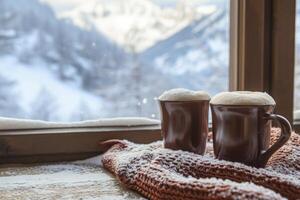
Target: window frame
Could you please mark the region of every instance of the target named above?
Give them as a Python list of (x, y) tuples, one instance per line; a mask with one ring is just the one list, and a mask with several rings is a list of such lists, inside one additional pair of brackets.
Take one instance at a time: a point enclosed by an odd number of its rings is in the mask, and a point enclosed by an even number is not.
[[(230, 90), (241, 90), (264, 91), (269, 93), (275, 99), (276, 103), (275, 112), (284, 116), (293, 124), (294, 86), (295, 45), (295, 28), (296, 0), (285, 1), (279, 0), (231, 0), (231, 25), (230, 34), (231, 38), (230, 53), (230, 74), (232, 75), (230, 79)], [(299, 130), (300, 126), (294, 123), (294, 130)]]
[[(285, 116), (292, 122), (293, 118), (294, 71), (295, 23), (295, 0), (284, 1), (280, 0), (230, 0), (230, 38), (229, 79), (229, 90), (246, 90), (265, 91), (271, 94), (277, 102), (276, 112)], [(33, 163), (66, 161), (82, 159), (101, 153), (97, 146), (98, 142), (110, 139), (126, 139), (140, 143), (146, 143), (161, 139), (161, 134), (160, 125), (154, 125), (152, 126), (116, 127), (57, 129), (19, 130), (13, 131), (0, 131), (0, 164), (19, 163)], [(295, 124), (293, 128), (297, 131), (300, 130), (300, 124)]]

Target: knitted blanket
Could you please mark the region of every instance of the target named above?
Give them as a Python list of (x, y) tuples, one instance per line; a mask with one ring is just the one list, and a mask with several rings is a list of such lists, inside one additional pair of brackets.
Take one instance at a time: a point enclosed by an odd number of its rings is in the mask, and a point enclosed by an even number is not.
[[(207, 151), (204, 156), (182, 151), (175, 151), (163, 148), (161, 141), (145, 145), (132, 143), (127, 141), (112, 140), (101, 143), (100, 147), (104, 150), (110, 149), (102, 156), (102, 162), (105, 168), (115, 175), (122, 184), (150, 199), (246, 199), (300, 199), (300, 136), (294, 133), (288, 143), (279, 150), (270, 160), (265, 168), (254, 168), (238, 163), (218, 160), (213, 158), (213, 153), (211, 139), (208, 140)], [(280, 129), (273, 128), (271, 135), (271, 142), (275, 142), (279, 135)]]

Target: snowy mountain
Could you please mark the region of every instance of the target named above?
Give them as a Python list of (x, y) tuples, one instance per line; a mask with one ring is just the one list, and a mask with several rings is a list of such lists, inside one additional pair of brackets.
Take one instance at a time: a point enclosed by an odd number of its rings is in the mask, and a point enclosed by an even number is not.
[(172, 77), (174, 81), (177, 80), (181, 80), (178, 84), (178, 86), (194, 89), (203, 89), (209, 91), (213, 94), (222, 91), (227, 90), (228, 72), (228, 42), (229, 38), (228, 31), (228, 12), (227, 8), (219, 8), (217, 11), (194, 21), (183, 29), (166, 39), (157, 43), (152, 47), (142, 52), (141, 57), (143, 61), (148, 63), (151, 62), (151, 66), (160, 70), (167, 76)]
[[(173, 83), (173, 87), (185, 87), (193, 89), (204, 89), (215, 93), (220, 91), (227, 90), (228, 68), (228, 4), (220, 1), (197, 4), (197, 0), (192, 7), (188, 1), (180, 1), (176, 4), (172, 6), (162, 6), (150, 0), (92, 0), (87, 3), (81, 4), (76, 6), (70, 10), (57, 12), (59, 17), (69, 19), (79, 26), (86, 29), (95, 28), (124, 48), (132, 52), (139, 53), (141, 63), (146, 67), (160, 71), (162, 77), (171, 77)], [(213, 88), (210, 85), (219, 85)]]
[(58, 17), (65, 18), (72, 20), (77, 25), (86, 29), (94, 28), (122, 46), (128, 48), (132, 48), (131, 46), (138, 52), (144, 50), (159, 41), (167, 38), (186, 26), (194, 20), (202, 17), (215, 11), (215, 6), (210, 5), (193, 8), (189, 5), (188, 1), (181, 1), (174, 7), (161, 7), (150, 0), (90, 0), (78, 5), (70, 10), (58, 12)]

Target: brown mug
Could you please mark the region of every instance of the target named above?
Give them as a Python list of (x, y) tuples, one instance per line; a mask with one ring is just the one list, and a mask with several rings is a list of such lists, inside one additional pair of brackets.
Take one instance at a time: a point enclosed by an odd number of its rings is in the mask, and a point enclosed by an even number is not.
[(169, 148), (175, 150), (181, 150), (188, 151), (203, 155), (205, 151), (207, 137), (208, 131), (208, 120), (209, 100), (202, 100), (180, 101), (171, 101), (159, 100), (162, 121), (161, 124), (164, 147)]
[[(273, 113), (275, 106), (275, 100), (273, 105), (224, 105), (211, 103), (212, 119), (213, 144), (215, 157), (218, 159), (243, 163), (250, 166), (259, 167), (265, 167), (270, 157), (281, 147), (287, 142), (291, 134), (291, 126), (287, 119), (279, 115)], [(270, 147), (270, 136), (272, 120), (274, 120), (278, 122), (281, 128), (281, 134), (277, 141)]]

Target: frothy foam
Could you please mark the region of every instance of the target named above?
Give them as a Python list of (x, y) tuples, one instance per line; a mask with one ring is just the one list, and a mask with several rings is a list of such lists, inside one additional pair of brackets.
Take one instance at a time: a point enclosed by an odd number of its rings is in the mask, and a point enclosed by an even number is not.
[(260, 92), (242, 91), (236, 91), (232, 92), (223, 92), (218, 94), (212, 98), (210, 102), (211, 104), (220, 105), (274, 105), (276, 104), (274, 100), (270, 95), (265, 92)]
[(204, 91), (194, 91), (182, 88), (175, 88), (177, 89), (172, 89), (164, 92), (158, 99), (161, 101), (182, 101), (199, 100), (210, 100), (210, 98), (209, 94)]

